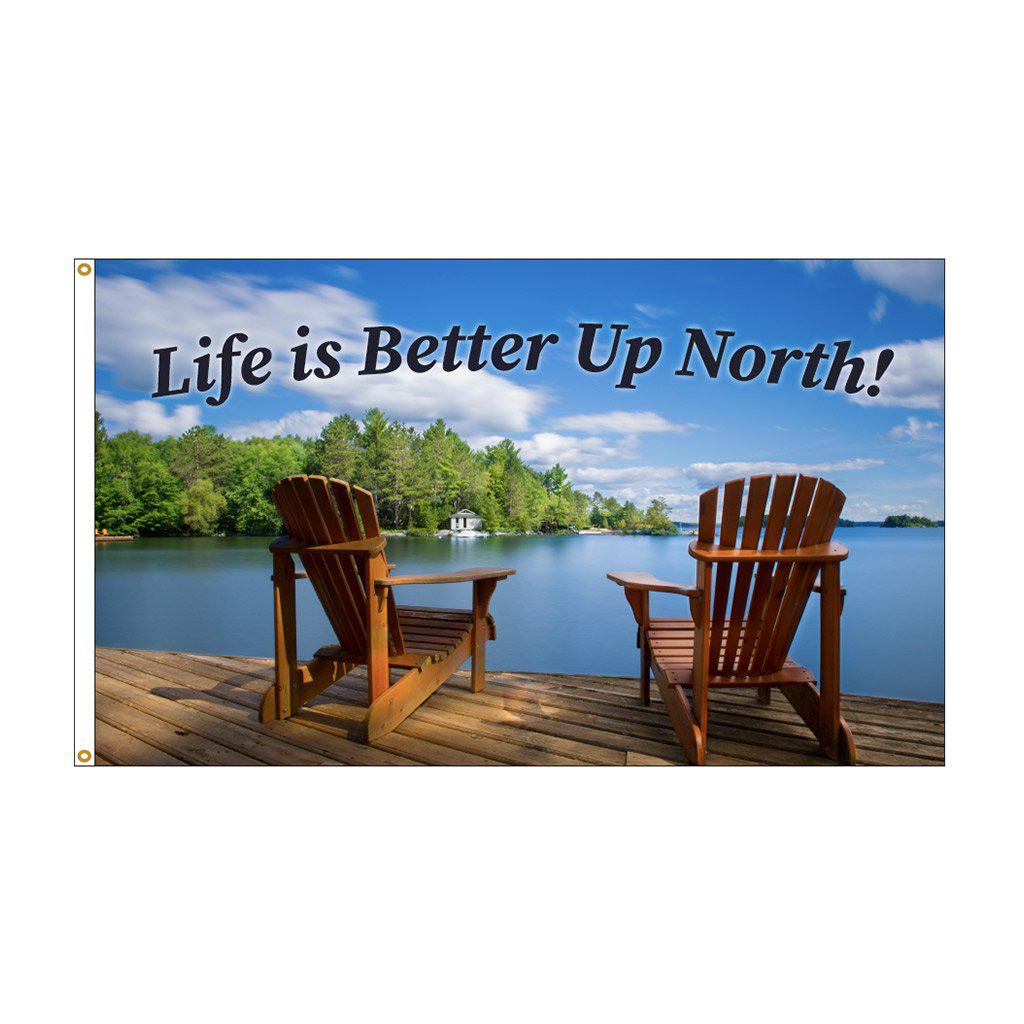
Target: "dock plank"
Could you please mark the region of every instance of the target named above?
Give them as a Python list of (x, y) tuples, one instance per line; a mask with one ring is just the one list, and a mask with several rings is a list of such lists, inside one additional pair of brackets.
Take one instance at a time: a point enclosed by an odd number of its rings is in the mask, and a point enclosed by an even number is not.
[(95, 729), (97, 749), (104, 752), (96, 756), (96, 764), (152, 766), (184, 766), (186, 762), (102, 720), (97, 719)]
[[(362, 719), (366, 705), (366, 674), (361, 667), (328, 688), (290, 720), (260, 724), (257, 716), (262, 695), (274, 677), (270, 659), (115, 648), (96, 648), (96, 761), (106, 765), (241, 765), (678, 766), (686, 763), (656, 691), (650, 707), (639, 704), (636, 679), (501, 671), (488, 673), (486, 690), (472, 694), (468, 671), (459, 672), (395, 730), (370, 746), (362, 742)], [(817, 742), (789, 704), (776, 692), (770, 705), (758, 704), (752, 691), (715, 691), (710, 699), (709, 765), (833, 765), (819, 754)], [(841, 703), (857, 743), (860, 765), (940, 765), (944, 763), (944, 706), (846, 694)]]

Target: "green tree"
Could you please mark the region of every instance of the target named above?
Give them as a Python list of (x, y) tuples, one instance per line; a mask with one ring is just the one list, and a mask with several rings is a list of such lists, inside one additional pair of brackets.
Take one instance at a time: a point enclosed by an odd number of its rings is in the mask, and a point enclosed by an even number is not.
[(186, 431), (168, 446), (170, 451), (169, 463), (172, 470), (181, 480), (186, 488), (190, 488), (200, 479), (208, 479), (218, 486), (223, 485), (229, 468), (229, 439), (220, 434), (211, 426), (196, 426)]
[(550, 494), (561, 495), (570, 489), (571, 485), (567, 474), (564, 468), (558, 462), (553, 467), (545, 472), (542, 477), (542, 481), (546, 491)]
[(315, 472), (327, 476), (351, 482), (355, 482), (360, 473), (364, 454), (359, 425), (352, 416), (345, 414), (334, 418), (326, 425), (313, 446), (313, 459)]
[(147, 535), (172, 535), (181, 531), (180, 500), (181, 484), (161, 456), (161, 452), (148, 436), (134, 431), (127, 431), (104, 440), (98, 449), (96, 461), (95, 518), (98, 528), (105, 528), (116, 534)]
[(208, 479), (202, 478), (195, 481), (184, 493), (181, 499), (181, 515), (184, 526), (191, 532), (197, 534), (209, 534), (216, 529), (220, 517), (227, 506), (226, 498), (214, 488), (214, 484)]
[(306, 449), (298, 437), (257, 438), (236, 443), (225, 495), (227, 506), (226, 513), (235, 533), (254, 535), (272, 535), (281, 532), (280, 519), (270, 494), (272, 487), (285, 476), (301, 473), (305, 465)]
[(645, 532), (653, 534), (666, 535), (676, 534), (677, 529), (670, 516), (671, 508), (662, 498), (654, 498), (651, 502), (643, 517), (643, 528)]

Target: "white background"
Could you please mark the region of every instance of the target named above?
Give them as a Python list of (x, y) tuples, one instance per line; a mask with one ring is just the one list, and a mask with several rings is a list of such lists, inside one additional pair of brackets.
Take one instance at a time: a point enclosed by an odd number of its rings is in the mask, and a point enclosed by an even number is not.
[[(1009, 5), (875, 4), (448, 4), (245, 4), (205, 2), (152, 7), (129, 3), (22, 5), (4, 15), (4, 194), (5, 628), (6, 994), (19, 1018), (124, 1021), (337, 1019), (491, 1021), (783, 1018), (793, 1021), (1007, 1017), (1019, 914), (1020, 618), (1020, 335), (1019, 58)], [(94, 771), (72, 768), (72, 257), (399, 256), (640, 256), (947, 257), (948, 518), (947, 638), (948, 768), (861, 771), (302, 771)], [(76, 427), (86, 436), (76, 484), (90, 504), (92, 404), (78, 403)], [(77, 579), (74, 603), (87, 624), (93, 584)], [(88, 511), (76, 534), (91, 549)]]

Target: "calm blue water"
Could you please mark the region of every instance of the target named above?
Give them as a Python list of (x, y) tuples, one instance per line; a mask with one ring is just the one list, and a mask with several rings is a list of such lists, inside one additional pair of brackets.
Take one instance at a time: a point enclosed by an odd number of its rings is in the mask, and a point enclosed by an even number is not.
[[(663, 578), (692, 583), (694, 572), (685, 537), (596, 536), (592, 537), (388, 538), (388, 557), (403, 572), (446, 570), (475, 565), (504, 565), (518, 569), (517, 576), (499, 584), (491, 608), (498, 626), (498, 640), (487, 648), (489, 668), (632, 676), (637, 670), (635, 627), (621, 589), (604, 578), (609, 569), (648, 571)], [(192, 539), (147, 539), (96, 546), (97, 645), (259, 656), (272, 656), (271, 560), (265, 538), (196, 538)], [(841, 570), (848, 593), (842, 623), (842, 689), (847, 692), (935, 701), (944, 700), (943, 603), (943, 529), (838, 529), (837, 535), (852, 551)], [(299, 655), (307, 658), (320, 644), (333, 641), (331, 630), (307, 581), (298, 581)], [(400, 588), (400, 603), (468, 608), (470, 584)], [(791, 653), (796, 660), (816, 670), (818, 634), (817, 597), (812, 597)], [(688, 614), (686, 599), (652, 594), (653, 615)]]

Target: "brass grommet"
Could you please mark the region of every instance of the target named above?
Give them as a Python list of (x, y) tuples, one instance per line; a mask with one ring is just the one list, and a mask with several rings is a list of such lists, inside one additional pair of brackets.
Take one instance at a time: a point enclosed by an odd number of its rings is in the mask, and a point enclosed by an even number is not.
[(76, 269), (79, 275), (83, 276), (87, 276), (92, 273), (92, 268), (90, 264), (86, 263), (79, 263)]
[(92, 758), (92, 753), (88, 750), (84, 749), (79, 751), (78, 750), (77, 758), (79, 762), (85, 764), (90, 762)]

